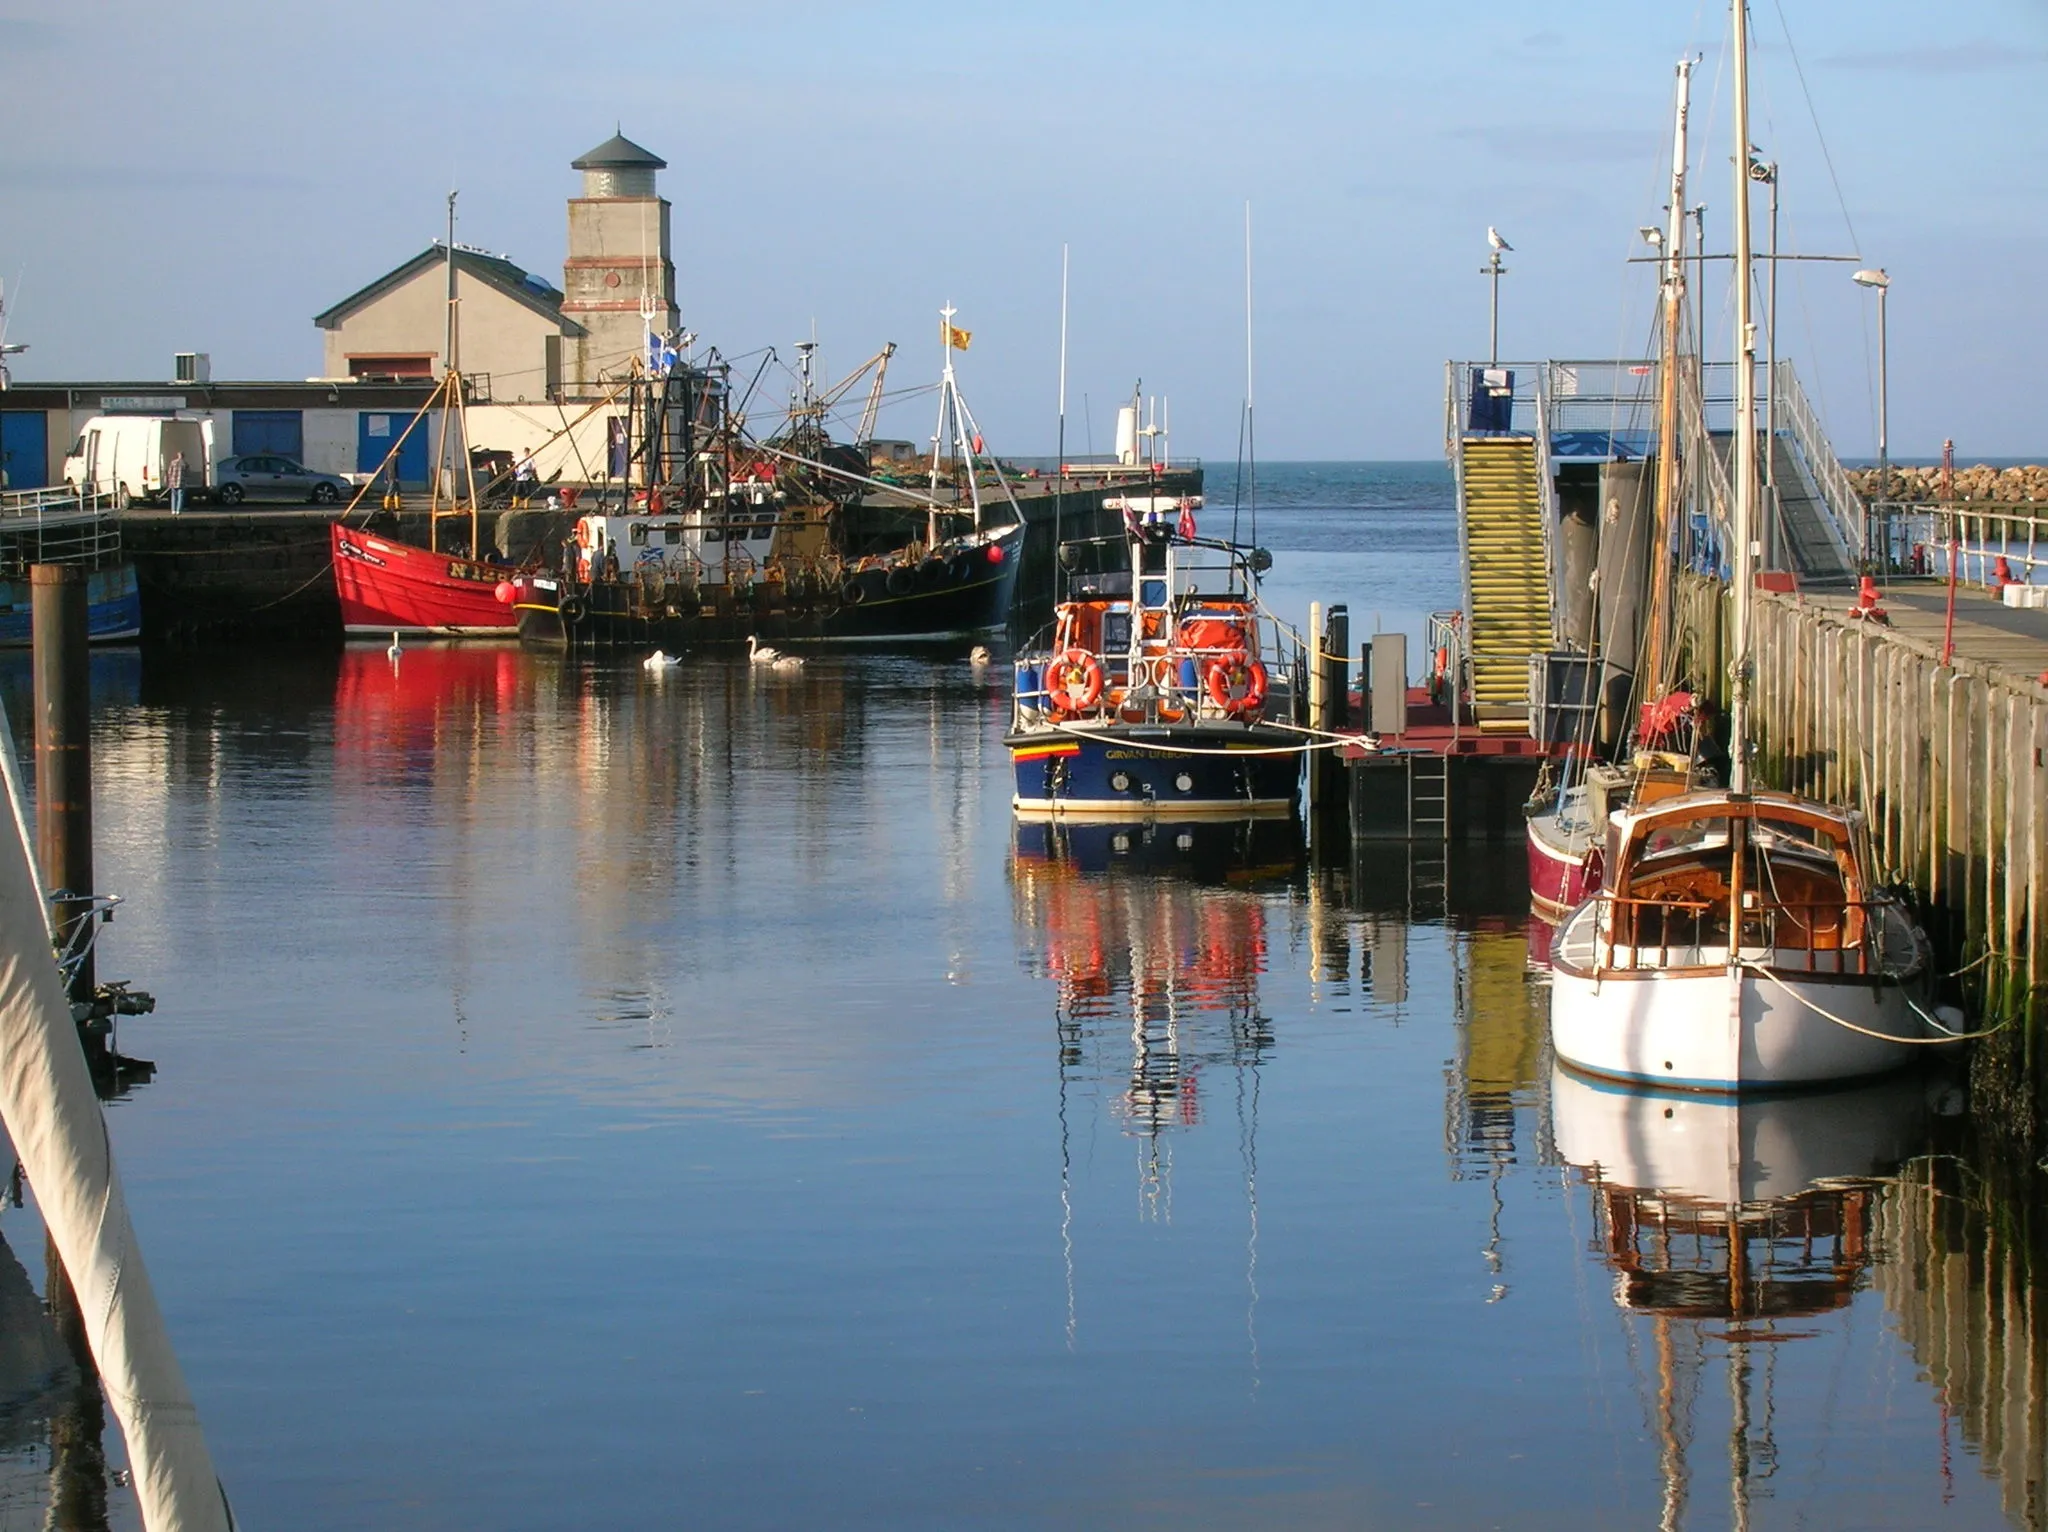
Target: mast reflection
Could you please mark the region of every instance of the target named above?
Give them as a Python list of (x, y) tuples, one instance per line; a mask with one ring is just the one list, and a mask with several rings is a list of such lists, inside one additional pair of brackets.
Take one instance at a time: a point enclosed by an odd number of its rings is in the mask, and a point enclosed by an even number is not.
[(1550, 1089), (1555, 1146), (1592, 1194), (1595, 1230), (1591, 1247), (1613, 1274), (1613, 1299), (1623, 1313), (1652, 1327), (1657, 1376), (1651, 1421), (1658, 1444), (1662, 1528), (1682, 1526), (1690, 1494), (1694, 1417), (1710, 1346), (1723, 1347), (1727, 1373), (1729, 1514), (1736, 1529), (1748, 1526), (1751, 1497), (1776, 1469), (1772, 1384), (1776, 1350), (1766, 1349), (1759, 1383), (1752, 1348), (1815, 1334), (1797, 1323), (1843, 1309), (1871, 1278), (1887, 1178), (1923, 1143), (1929, 1117), (1926, 1082), (1910, 1074), (1847, 1090), (1747, 1098), (1632, 1089), (1597, 1082), (1553, 1065)]
[(1247, 1329), (1256, 1366), (1257, 1130), (1259, 1071), (1276, 1044), (1272, 1024), (1261, 1008), (1257, 985), (1268, 964), (1269, 912), (1262, 890), (1294, 877), (1305, 861), (1300, 829), (1290, 820), (1119, 824), (1020, 822), (1015, 826), (1011, 872), (1014, 920), (1025, 971), (1054, 984), (1061, 1154), (1062, 1246), (1067, 1268), (1068, 1342), (1075, 1336), (1070, 1095), (1090, 1083), (1114, 1087), (1110, 1111), (1136, 1145), (1140, 1218), (1172, 1220), (1172, 1136), (1200, 1125), (1213, 1102), (1216, 1077), (1227, 1070), (1247, 1194)]

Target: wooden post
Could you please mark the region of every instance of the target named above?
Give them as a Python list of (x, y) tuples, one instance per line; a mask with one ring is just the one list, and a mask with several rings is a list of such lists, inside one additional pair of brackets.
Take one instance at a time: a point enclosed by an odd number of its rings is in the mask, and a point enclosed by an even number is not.
[[(79, 565), (34, 565), (30, 570), (34, 685), (37, 832), (38, 854), (46, 890), (53, 896), (53, 928), (61, 948), (88, 942), (90, 933), (79, 928), (92, 919), (93, 859), (90, 711), (85, 570)], [(69, 985), (72, 1001), (90, 1000), (96, 983), (89, 945)]]

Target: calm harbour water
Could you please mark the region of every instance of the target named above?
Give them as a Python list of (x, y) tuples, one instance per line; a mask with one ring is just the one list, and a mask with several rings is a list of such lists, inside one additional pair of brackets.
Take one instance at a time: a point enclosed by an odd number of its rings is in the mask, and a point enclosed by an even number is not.
[[(1517, 856), (1472, 854), (1441, 870), (1392, 852), (1311, 874), (1267, 831), (1018, 834), (1008, 810), (1005, 673), (954, 662), (821, 656), (795, 677), (712, 660), (660, 675), (491, 647), (411, 649), (393, 666), (378, 644), (315, 657), (108, 653), (95, 659), (100, 881), (128, 898), (100, 964), (160, 999), (122, 1038), (162, 1072), (108, 1112), (141, 1239), (224, 1479), (245, 1527), (1653, 1526), (1965, 1527), (2042, 1526), (2048, 1332), (2038, 1291), (1999, 1274), (2039, 1231), (2039, 1178), (2001, 1189), (1955, 1158), (1954, 1086), (1917, 1079), (1735, 1123), (1697, 1104), (1600, 1092), (1552, 1073)], [(1275, 606), (1348, 599), (1358, 633), (1457, 602), (1447, 474), (1435, 465), (1278, 465), (1261, 488)], [(42, 1427), (32, 1399), (11, 1420), (0, 1526), (41, 1524)], [(1730, 1178), (1754, 1204), (1736, 1277), (1704, 1206)], [(0, 1231), (38, 1284), (42, 1243), (31, 1200)], [(25, 669), (10, 663), (0, 692), (23, 727)], [(1620, 1162), (1657, 1168), (1663, 1189), (1617, 1182)]]

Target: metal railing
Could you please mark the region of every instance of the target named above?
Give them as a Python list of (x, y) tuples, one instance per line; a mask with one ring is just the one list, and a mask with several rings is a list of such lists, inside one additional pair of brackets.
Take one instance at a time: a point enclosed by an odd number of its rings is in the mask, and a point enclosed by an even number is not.
[(0, 492), (0, 578), (21, 578), (27, 566), (37, 563), (74, 563), (96, 568), (120, 561), (122, 546), (120, 524), (109, 496), (89, 491), (81, 494), (61, 485), (32, 490)]
[(2048, 566), (2048, 508), (1990, 502), (1931, 502), (1873, 501), (1869, 504), (1872, 561), (1883, 574), (1949, 576), (1952, 549), (1957, 580), (1995, 590), (2007, 583), (2036, 584), (2036, 574)]
[(1678, 390), (1680, 439), (1691, 473), (1695, 475), (1695, 508), (1700, 523), (1689, 563), (1699, 572), (1725, 577), (1727, 573), (1726, 551), (1731, 547), (1734, 494), (1728, 467), (1712, 437), (1697, 378), (1689, 368), (1680, 377)]
[(1850, 481), (1799, 382), (1789, 360), (1779, 360), (1773, 384), (1773, 407), (1776, 424), (1787, 433), (1818, 493), (1828, 531), (1850, 567), (1860, 562), (1871, 545), (1867, 505)]
[(1563, 626), (1561, 594), (1566, 584), (1560, 535), (1558, 531), (1559, 513), (1551, 449), (1551, 368), (1546, 366), (1537, 386), (1534, 403), (1538, 486), (1544, 563), (1547, 574), (1546, 593), (1551, 643), (1560, 643)]

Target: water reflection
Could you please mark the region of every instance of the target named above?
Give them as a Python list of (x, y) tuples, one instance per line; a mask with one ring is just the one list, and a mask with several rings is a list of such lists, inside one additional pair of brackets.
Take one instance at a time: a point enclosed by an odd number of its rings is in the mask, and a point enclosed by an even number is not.
[(1911, 1074), (1839, 1092), (1742, 1098), (1625, 1089), (1553, 1067), (1551, 1099), (1555, 1148), (1593, 1193), (1594, 1251), (1613, 1274), (1613, 1299), (1630, 1323), (1649, 1326), (1655, 1373), (1646, 1403), (1658, 1450), (1662, 1527), (1683, 1525), (1692, 1493), (1701, 1395), (1710, 1360), (1720, 1353), (1729, 1404), (1726, 1453), (1729, 1515), (1733, 1526), (1747, 1527), (1753, 1498), (1767, 1487), (1779, 1464), (1775, 1388), (1778, 1346), (1813, 1336), (1805, 1322), (1847, 1307), (1879, 1259), (1876, 1228), (1887, 1177), (1925, 1141), (1929, 1085)]
[(1306, 853), (1295, 821), (1265, 819), (1234, 822), (1100, 824), (1017, 822), (1011, 864), (1013, 910), (1021, 963), (1031, 976), (1053, 982), (1057, 1049), (1061, 1227), (1068, 1346), (1074, 1346), (1078, 1324), (1073, 1227), (1073, 1097), (1078, 1088), (1113, 1088), (1110, 1112), (1136, 1147), (1135, 1175), (1140, 1219), (1170, 1223), (1173, 1212), (1173, 1133), (1198, 1127), (1221, 1084), (1235, 1119), (1246, 1211), (1246, 1335), (1257, 1376), (1258, 1132), (1260, 1070), (1277, 1043), (1272, 1023), (1261, 1007), (1257, 985), (1269, 962), (1269, 913), (1262, 889), (1297, 872)]
[(1897, 1255), (1879, 1268), (1875, 1281), (1919, 1370), (1937, 1392), (1942, 1423), (1941, 1468), (1951, 1482), (1958, 1448), (1976, 1456), (1999, 1484), (2004, 1511), (2014, 1526), (2035, 1532), (2048, 1527), (2048, 1163), (2030, 1164), (1994, 1138), (1953, 1155), (1926, 1158), (1907, 1166), (1878, 1208), (1877, 1235)]
[(1275, 1043), (1271, 1022), (1261, 1011), (1256, 984), (1268, 961), (1268, 912), (1257, 886), (1294, 872), (1302, 856), (1298, 829), (1288, 820), (1251, 820), (1227, 823), (1017, 824), (1012, 863), (1013, 902), (1022, 960), (1028, 972), (1055, 984), (1061, 1079), (1120, 1079), (1116, 1110), (1126, 1132), (1143, 1142), (1141, 1162), (1149, 1212), (1170, 1211), (1168, 1130), (1196, 1125), (1202, 1118), (1203, 1069), (1255, 1070)]
[(28, 1273), (4, 1240), (0, 1240), (0, 1521), (14, 1526), (16, 1511), (49, 1527), (85, 1532), (103, 1532), (107, 1526), (109, 1481), (105, 1449), (106, 1414), (76, 1305), (52, 1255), (49, 1307), (35, 1292)]

